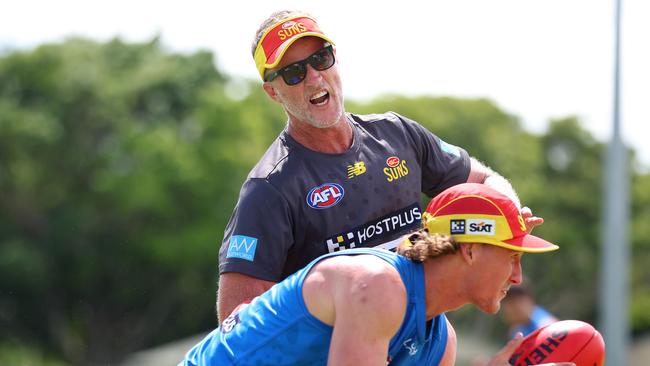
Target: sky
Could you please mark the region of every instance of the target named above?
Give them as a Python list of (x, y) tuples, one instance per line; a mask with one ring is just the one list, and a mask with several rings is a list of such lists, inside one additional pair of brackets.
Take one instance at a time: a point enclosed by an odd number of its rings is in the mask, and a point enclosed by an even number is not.
[[(4, 0), (0, 10), (0, 50), (28, 49), (47, 42), (59, 42), (70, 36), (82, 36), (100, 41), (119, 37), (126, 41), (141, 42), (158, 35), (169, 51), (190, 53), (199, 50), (213, 51), (218, 69), (229, 75), (254, 79), (258, 78), (250, 52), (252, 38), (260, 23), (274, 10), (295, 9), (306, 11), (316, 16), (321, 27), (336, 44), (346, 98), (363, 101), (387, 93), (490, 99), (507, 112), (519, 118), (529, 132), (544, 133), (551, 119), (576, 116), (597, 139), (606, 143), (612, 135), (614, 81), (614, 40), (615, 0), (394, 0), (292, 0), (186, 1), (116, 0), (112, 1), (76, 0), (41, 1), (31, 0)], [(644, 171), (650, 166), (650, 144), (645, 141), (650, 135), (650, 42), (650, 0), (622, 0), (621, 63), (621, 124), (624, 141), (637, 151)]]

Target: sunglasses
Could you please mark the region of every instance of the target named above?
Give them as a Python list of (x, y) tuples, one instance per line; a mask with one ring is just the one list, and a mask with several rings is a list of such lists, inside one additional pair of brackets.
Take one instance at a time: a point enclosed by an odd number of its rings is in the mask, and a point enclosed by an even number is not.
[(305, 79), (307, 72), (307, 64), (311, 65), (316, 71), (323, 71), (332, 67), (335, 63), (335, 59), (332, 45), (328, 45), (303, 60), (291, 64), (279, 70), (266, 75), (264, 80), (268, 82), (272, 81), (279, 76), (281, 76), (286, 84), (290, 86), (297, 85)]

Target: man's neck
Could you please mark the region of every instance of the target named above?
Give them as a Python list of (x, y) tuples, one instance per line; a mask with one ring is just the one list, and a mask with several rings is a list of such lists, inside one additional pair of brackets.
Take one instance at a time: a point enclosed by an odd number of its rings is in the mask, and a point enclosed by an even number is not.
[(429, 320), (442, 313), (457, 309), (467, 303), (467, 298), (463, 292), (462, 280), (463, 276), (459, 270), (459, 265), (454, 260), (456, 256), (446, 255), (439, 258), (430, 258), (424, 264), (425, 292), (426, 319)]
[(305, 123), (289, 121), (287, 130), (290, 136), (302, 145), (311, 150), (318, 152), (330, 154), (339, 154), (348, 150), (351, 146), (353, 142), (353, 133), (352, 126), (345, 115), (333, 126), (328, 128), (317, 128)]

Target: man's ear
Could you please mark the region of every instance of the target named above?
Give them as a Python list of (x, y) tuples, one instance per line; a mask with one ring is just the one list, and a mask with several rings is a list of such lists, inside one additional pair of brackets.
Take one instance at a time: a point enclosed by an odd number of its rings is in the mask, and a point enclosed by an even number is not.
[(275, 89), (271, 83), (269, 82), (264, 82), (262, 86), (264, 90), (270, 98), (279, 103), (281, 103), (279, 99), (279, 97)]
[(475, 259), (475, 251), (474, 244), (470, 243), (461, 243), (460, 245), (460, 249), (461, 255), (465, 261), (469, 264), (473, 263)]

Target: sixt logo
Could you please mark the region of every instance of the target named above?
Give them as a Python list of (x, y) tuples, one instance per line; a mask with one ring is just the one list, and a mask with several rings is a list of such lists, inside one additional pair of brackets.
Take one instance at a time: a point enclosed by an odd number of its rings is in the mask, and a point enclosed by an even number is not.
[(336, 205), (344, 198), (344, 190), (341, 185), (334, 183), (326, 183), (310, 190), (307, 196), (306, 201), (309, 206), (315, 209), (325, 209)]
[(495, 236), (495, 220), (479, 219), (467, 219), (467, 234), (474, 235), (486, 235)]

